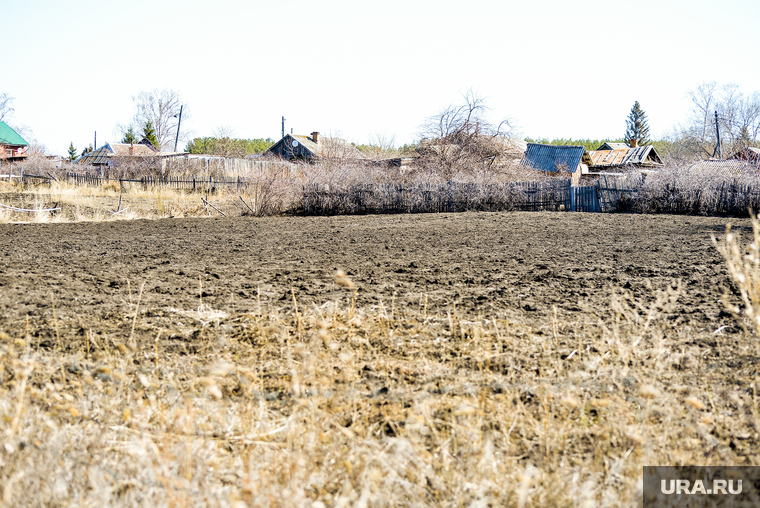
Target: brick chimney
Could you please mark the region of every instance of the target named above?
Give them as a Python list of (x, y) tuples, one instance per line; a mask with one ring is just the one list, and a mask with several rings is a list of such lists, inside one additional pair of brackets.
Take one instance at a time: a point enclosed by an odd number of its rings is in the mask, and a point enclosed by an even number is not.
[(319, 135), (320, 133), (315, 131), (311, 133), (311, 136), (314, 143), (318, 143), (319, 141), (318, 142)]
[(636, 148), (638, 145), (637, 139), (636, 138), (632, 138), (634, 139), (631, 139), (629, 144), (631, 148)]

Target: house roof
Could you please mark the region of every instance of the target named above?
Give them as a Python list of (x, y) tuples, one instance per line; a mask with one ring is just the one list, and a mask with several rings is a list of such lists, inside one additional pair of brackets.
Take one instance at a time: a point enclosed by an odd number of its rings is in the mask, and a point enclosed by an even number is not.
[(312, 137), (303, 135), (290, 134), (286, 134), (286, 136), (273, 145), (268, 151), (276, 154), (276, 148), (283, 143), (291, 143), (294, 141), (298, 142), (301, 146), (313, 156), (322, 157), (328, 157), (332, 155), (339, 155), (343, 157), (358, 159), (365, 159), (366, 157), (353, 145), (347, 141), (340, 138), (321, 136), (318, 137), (318, 142), (315, 143)]
[(574, 173), (581, 163), (590, 164), (591, 160), (586, 149), (582, 146), (568, 146), (548, 145), (533, 143), (528, 143), (524, 156), (522, 160), (522, 165), (534, 169), (553, 172), (563, 171)]
[(111, 148), (113, 156), (152, 156), (159, 155), (157, 151), (151, 147), (144, 144), (137, 143), (137, 144), (110, 143), (106, 145)]
[(78, 162), (95, 165), (107, 164), (109, 159), (115, 157), (165, 157), (175, 155), (174, 153), (166, 153), (158, 152), (150, 146), (139, 143), (134, 144), (114, 143), (108, 143), (95, 150), (75, 160)]
[(688, 167), (687, 171), (694, 173), (704, 173), (707, 175), (714, 175), (719, 176), (734, 177), (746, 174), (757, 174), (757, 167), (742, 160), (722, 160), (710, 159), (697, 162)]
[(750, 147), (745, 147), (744, 149), (740, 150), (727, 158), (729, 159), (752, 160), (756, 161), (760, 159), (760, 148)]
[(596, 151), (603, 150), (614, 150), (627, 149), (631, 147), (628, 143), (620, 142), (604, 142)]
[(13, 129), (4, 122), (0, 121), (0, 144), (14, 146), (28, 146), (28, 143)]
[(661, 164), (662, 162), (659, 156), (653, 146), (649, 145), (634, 148), (626, 147), (621, 149), (598, 150), (589, 152), (592, 162), (593, 167), (604, 167), (630, 165), (648, 165)]

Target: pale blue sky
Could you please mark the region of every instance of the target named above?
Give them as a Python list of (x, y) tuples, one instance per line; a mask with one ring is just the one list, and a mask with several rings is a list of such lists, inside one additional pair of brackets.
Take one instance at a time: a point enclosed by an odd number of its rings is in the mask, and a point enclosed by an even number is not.
[(135, 0), (131, 2), (27, 0), (4, 5), (2, 33), (6, 48), (0, 91), (14, 96), (15, 115), (8, 123), (26, 125), (51, 154), (64, 154), (71, 140), (80, 151), (98, 134), (98, 144), (117, 140), (116, 124), (129, 122), (134, 112), (132, 96), (144, 90), (168, 87), (180, 91), (191, 115), (182, 128), (205, 137), (222, 125), (231, 127), (238, 138), (280, 137), (280, 116), (286, 116), (286, 130), (305, 135), (315, 130), (363, 143), (376, 134), (395, 137), (397, 144), (415, 140), (421, 123), (471, 88), (488, 99), (494, 121), (511, 116), (524, 136), (588, 138), (620, 137), (625, 132), (625, 118), (637, 99), (648, 114), (652, 134), (660, 137), (685, 118), (690, 105), (685, 94), (703, 81), (736, 82), (746, 94), (760, 89), (757, 30), (760, 25), (760, 0), (651, 0), (618, 2), (590, 0), (566, 1), (406, 1), (364, 2), (334, 0), (267, 2)]

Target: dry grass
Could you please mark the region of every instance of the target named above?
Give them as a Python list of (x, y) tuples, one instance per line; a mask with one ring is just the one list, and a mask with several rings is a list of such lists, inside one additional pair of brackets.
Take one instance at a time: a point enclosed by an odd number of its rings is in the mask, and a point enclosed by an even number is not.
[[(654, 291), (649, 302), (636, 301), (625, 292), (612, 292), (609, 309), (579, 311), (576, 321), (553, 320), (538, 326), (461, 314), (454, 308), (431, 315), (424, 300), (415, 308), (398, 308), (394, 301), (357, 309), (351, 279), (338, 272), (335, 283), (347, 288), (344, 298), (304, 309), (294, 296), (289, 304), (262, 302), (250, 313), (234, 314), (199, 303), (198, 309), (146, 309), (133, 294), (120, 317), (123, 329), (139, 330), (141, 339), (118, 342), (85, 316), (27, 322), (25, 334), (0, 333), (0, 418), (5, 422), (0, 451), (0, 494), (5, 505), (166, 506), (639, 506), (643, 464), (739, 464), (757, 462), (757, 402), (752, 391), (741, 390), (689, 344), (689, 329), (676, 319), (680, 287)], [(33, 338), (53, 324), (55, 341), (45, 349)], [(753, 348), (752, 339), (732, 346), (736, 355)], [(169, 335), (167, 319), (183, 331)]]
[(0, 181), (1, 204), (29, 210), (37, 210), (61, 207), (59, 212), (20, 212), (0, 208), (0, 222), (72, 222), (146, 219), (219, 216), (219, 212), (204, 204), (200, 198), (205, 198), (215, 207), (227, 215), (240, 215), (250, 212), (240, 200), (240, 196), (258, 211), (265, 213), (281, 213), (280, 203), (259, 186), (250, 186), (237, 193), (220, 192), (210, 195), (188, 192), (168, 187), (143, 188), (137, 184), (120, 188), (118, 184), (111, 183), (101, 186), (76, 186), (61, 182), (53, 182), (49, 185), (23, 187), (15, 182), (11, 183)]
[(750, 327), (756, 337), (760, 337), (760, 223), (750, 210), (752, 218), (753, 235), (749, 242), (744, 244), (739, 234), (732, 232), (730, 223), (726, 228), (726, 234), (722, 242), (713, 237), (713, 242), (726, 261), (729, 273), (739, 291), (741, 298), (741, 306), (727, 303), (727, 307), (740, 319), (746, 317)]

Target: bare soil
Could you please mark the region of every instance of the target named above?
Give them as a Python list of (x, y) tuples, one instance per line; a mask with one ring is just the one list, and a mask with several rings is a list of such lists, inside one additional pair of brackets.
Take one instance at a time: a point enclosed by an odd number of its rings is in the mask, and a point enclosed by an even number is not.
[[(526, 212), (431, 215), (138, 220), (117, 222), (0, 225), (0, 421), (9, 422), (0, 451), (0, 491), (6, 506), (57, 505), (309, 506), (314, 501), (346, 507), (370, 498), (372, 506), (516, 506), (523, 495), (531, 506), (641, 506), (641, 466), (659, 464), (751, 465), (758, 463), (757, 341), (725, 307), (740, 303), (712, 237), (724, 235), (726, 218)], [(735, 231), (749, 232), (750, 220), (732, 219)]]
[[(537, 325), (557, 317), (563, 322), (608, 306), (610, 293), (617, 288), (645, 301), (653, 290), (681, 284), (680, 318), (697, 333), (706, 333), (735, 323), (720, 300), (731, 287), (723, 261), (710, 240), (725, 233), (726, 218), (527, 212), (325, 217), (238, 218), (143, 220), (101, 223), (19, 224), (0, 225), (0, 329), (10, 333), (25, 329), (29, 320), (41, 326), (32, 332), (40, 346), (48, 345), (68, 327), (75, 331), (86, 327), (121, 340), (133, 333), (139, 339), (154, 340), (156, 329), (187, 335), (188, 327), (163, 312), (169, 309), (195, 309), (201, 304), (232, 314), (247, 312), (264, 301), (286, 306), (318, 304), (346, 295), (347, 290), (335, 283), (335, 271), (342, 268), (357, 286), (357, 307), (382, 305), (389, 309), (425, 308), (432, 314), (449, 312), (486, 317), (498, 314), (519, 322)], [(132, 331), (132, 320), (126, 316), (139, 299), (139, 308), (149, 310)], [(750, 228), (749, 220), (732, 219), (735, 231)], [(80, 347), (67, 334), (71, 347)]]

